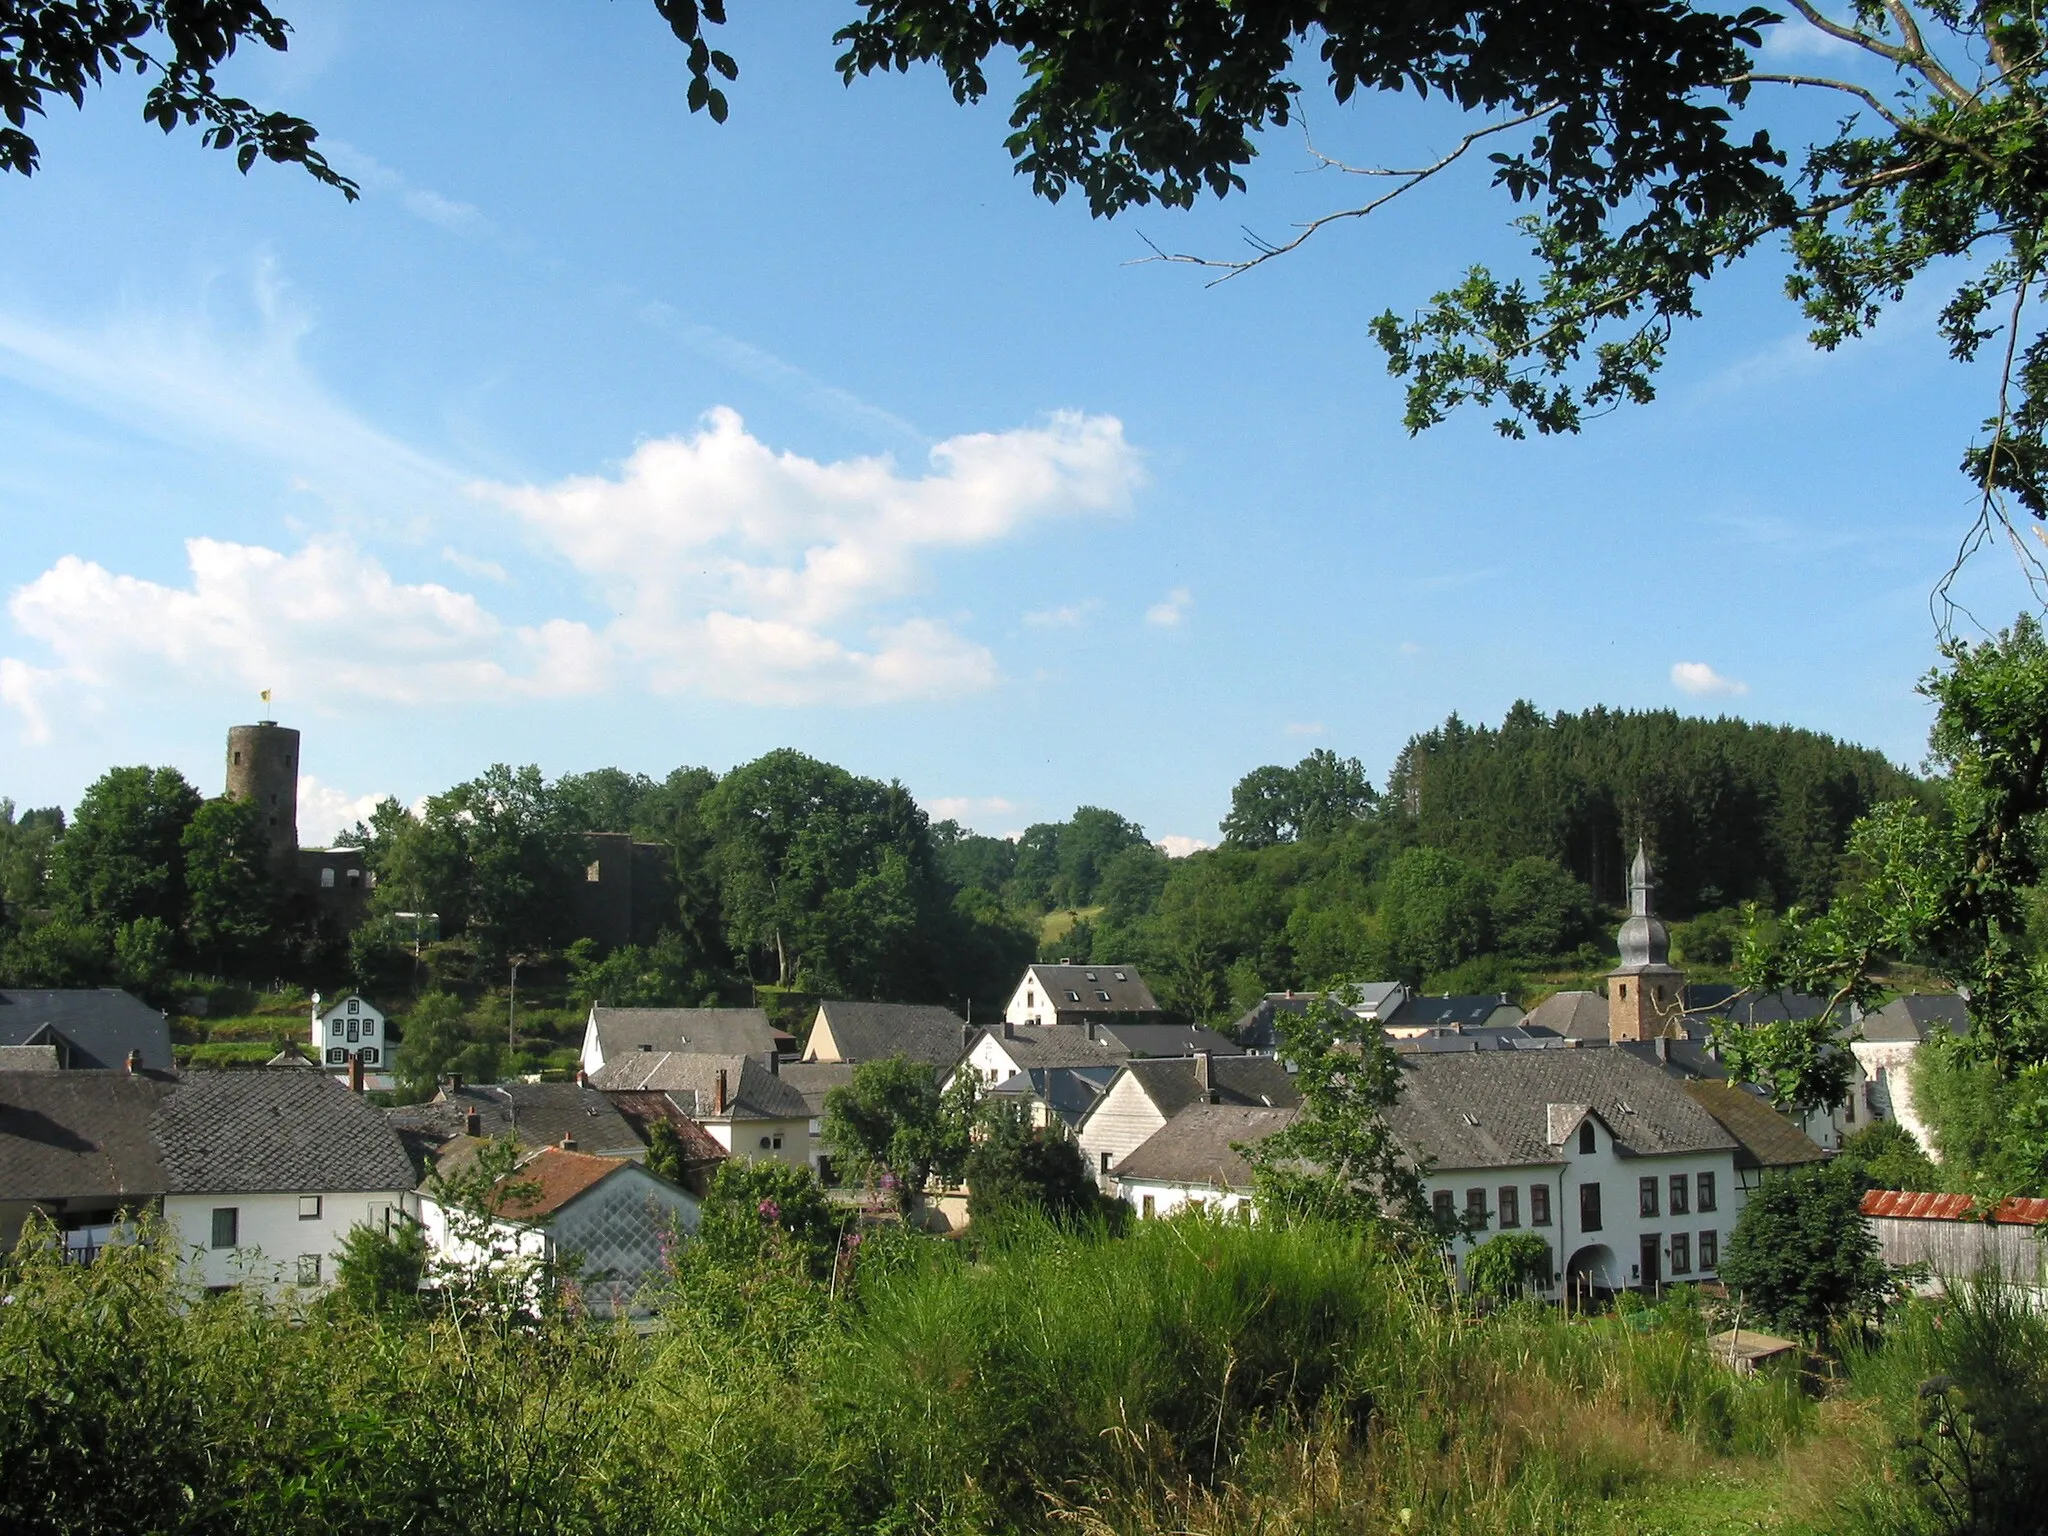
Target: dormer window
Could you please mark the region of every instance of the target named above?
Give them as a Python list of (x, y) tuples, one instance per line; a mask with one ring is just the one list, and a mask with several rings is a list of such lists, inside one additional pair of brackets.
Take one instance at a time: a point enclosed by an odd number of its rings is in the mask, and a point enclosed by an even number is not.
[(1126, 972), (1120, 970), (1113, 973), (1115, 981), (1122, 982), (1127, 981), (1128, 978)]
[(1590, 1154), (1597, 1150), (1596, 1132), (1592, 1121), (1586, 1120), (1580, 1127), (1578, 1146), (1581, 1154)]
[(1098, 979), (1097, 973), (1090, 971), (1086, 973), (1085, 979), (1091, 983), (1096, 983)]
[(1099, 991), (1095, 994), (1099, 1000), (1106, 1003), (1111, 1001), (1110, 993), (1104, 991)]
[(1065, 994), (1071, 1002), (1079, 1003), (1080, 999), (1078, 992), (1070, 989)]

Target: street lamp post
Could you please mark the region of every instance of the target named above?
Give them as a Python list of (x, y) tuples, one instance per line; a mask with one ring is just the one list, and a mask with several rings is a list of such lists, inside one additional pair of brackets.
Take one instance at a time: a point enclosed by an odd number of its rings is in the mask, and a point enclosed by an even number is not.
[(530, 958), (524, 954), (515, 954), (508, 957), (510, 966), (510, 990), (508, 1002), (508, 1052), (516, 1050), (516, 996), (517, 976), (520, 966)]

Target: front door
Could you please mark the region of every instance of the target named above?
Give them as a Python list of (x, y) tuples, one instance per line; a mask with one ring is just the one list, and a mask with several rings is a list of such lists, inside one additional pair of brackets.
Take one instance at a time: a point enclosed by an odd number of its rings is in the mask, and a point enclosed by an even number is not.
[(1642, 1236), (1640, 1243), (1640, 1282), (1645, 1291), (1655, 1290), (1661, 1284), (1660, 1241), (1659, 1235), (1651, 1234)]

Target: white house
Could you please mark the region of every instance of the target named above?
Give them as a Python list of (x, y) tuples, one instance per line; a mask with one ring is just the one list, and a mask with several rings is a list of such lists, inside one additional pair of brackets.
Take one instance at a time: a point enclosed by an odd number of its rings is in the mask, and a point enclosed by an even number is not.
[(1076, 1140), (1105, 1193), (1112, 1189), (1112, 1169), (1191, 1104), (1204, 1103), (1280, 1109), (1298, 1104), (1301, 1099), (1283, 1065), (1269, 1058), (1244, 1055), (1222, 1057), (1200, 1052), (1193, 1057), (1140, 1059), (1125, 1063), (1077, 1128)]
[(1111, 1167), (1117, 1194), (1144, 1218), (1165, 1217), (1193, 1207), (1240, 1219), (1252, 1218), (1252, 1171), (1238, 1147), (1263, 1140), (1292, 1121), (1296, 1109), (1197, 1102), (1183, 1108), (1143, 1142)]
[(365, 1087), (388, 1089), (395, 1085), (390, 1071), (391, 1055), (385, 1016), (370, 1001), (352, 992), (323, 1007), (317, 993), (313, 999), (310, 1043), (314, 1060), (338, 1077), (348, 1078), (354, 1064), (360, 1064)]
[(971, 1072), (988, 1091), (1036, 1068), (1115, 1068), (1130, 1058), (1131, 1053), (1108, 1038), (1095, 1024), (1023, 1026), (1006, 1019), (1000, 1025), (977, 1032), (963, 1059), (941, 1079), (942, 1092), (963, 1072)]
[(1850, 1047), (1860, 1070), (1862, 1094), (1870, 1119), (1894, 1119), (1910, 1132), (1931, 1157), (1939, 1157), (1927, 1128), (1914, 1106), (1910, 1079), (1911, 1067), (1923, 1042), (1941, 1033), (1965, 1035), (1970, 1027), (1965, 1003), (1955, 994), (1903, 995), (1864, 1017)]
[(786, 1162), (799, 1167), (813, 1166), (812, 1109), (803, 1092), (780, 1077), (775, 1058), (676, 1051), (637, 1050), (619, 1056), (589, 1078), (590, 1086), (612, 1094), (664, 1093), (679, 1111), (707, 1132), (729, 1156)]
[[(1549, 1241), (1553, 1256), (1552, 1282), (1566, 1297), (1712, 1278), (1745, 1196), (1736, 1160), (1742, 1144), (1674, 1078), (1621, 1049), (1422, 1054), (1403, 1058), (1403, 1090), (1387, 1119), (1404, 1152), (1427, 1171), (1423, 1183), (1439, 1214), (1471, 1220), (1476, 1242), (1505, 1230), (1530, 1230)], [(1461, 1239), (1452, 1252), (1461, 1272), (1473, 1241)]]
[(1048, 1026), (1077, 1024), (1087, 1020), (1136, 1022), (1140, 1016), (1152, 1016), (1161, 1013), (1158, 1003), (1136, 968), (1126, 965), (1039, 964), (1028, 967), (1003, 1014), (1011, 1025)]
[(663, 1272), (671, 1245), (696, 1232), (701, 1207), (696, 1197), (652, 1173), (640, 1162), (550, 1147), (528, 1155), (500, 1184), (505, 1196), (490, 1214), (466, 1221), (442, 1205), (429, 1190), (420, 1194), (420, 1226), (431, 1251), (444, 1262), (468, 1266), (520, 1259), (573, 1265), (573, 1280), (587, 1306), (601, 1314), (628, 1310), (637, 1292)]
[(169, 1084), (148, 1124), (163, 1173), (161, 1207), (198, 1282), (213, 1289), (251, 1282), (268, 1288), (328, 1286), (347, 1235), (358, 1225), (386, 1228), (410, 1215), (415, 1169), (381, 1111), (323, 1074), (293, 1068), (192, 1073)]

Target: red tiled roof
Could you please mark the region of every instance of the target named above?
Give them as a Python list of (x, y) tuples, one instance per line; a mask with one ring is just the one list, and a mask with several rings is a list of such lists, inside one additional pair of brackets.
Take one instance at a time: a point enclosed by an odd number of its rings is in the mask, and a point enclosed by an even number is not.
[(510, 1220), (530, 1220), (550, 1214), (628, 1163), (627, 1159), (605, 1157), (548, 1147), (530, 1158), (499, 1183), (501, 1189), (513, 1185), (538, 1186), (526, 1192), (526, 1197), (508, 1200), (499, 1212)]
[[(1866, 1216), (1932, 1220), (1983, 1220), (1982, 1207), (1975, 1197), (1967, 1195), (1871, 1190), (1862, 1197), (1861, 1212)], [(2004, 1200), (1991, 1212), (1990, 1219), (1997, 1224), (2048, 1225), (2048, 1199), (2012, 1197)]]

